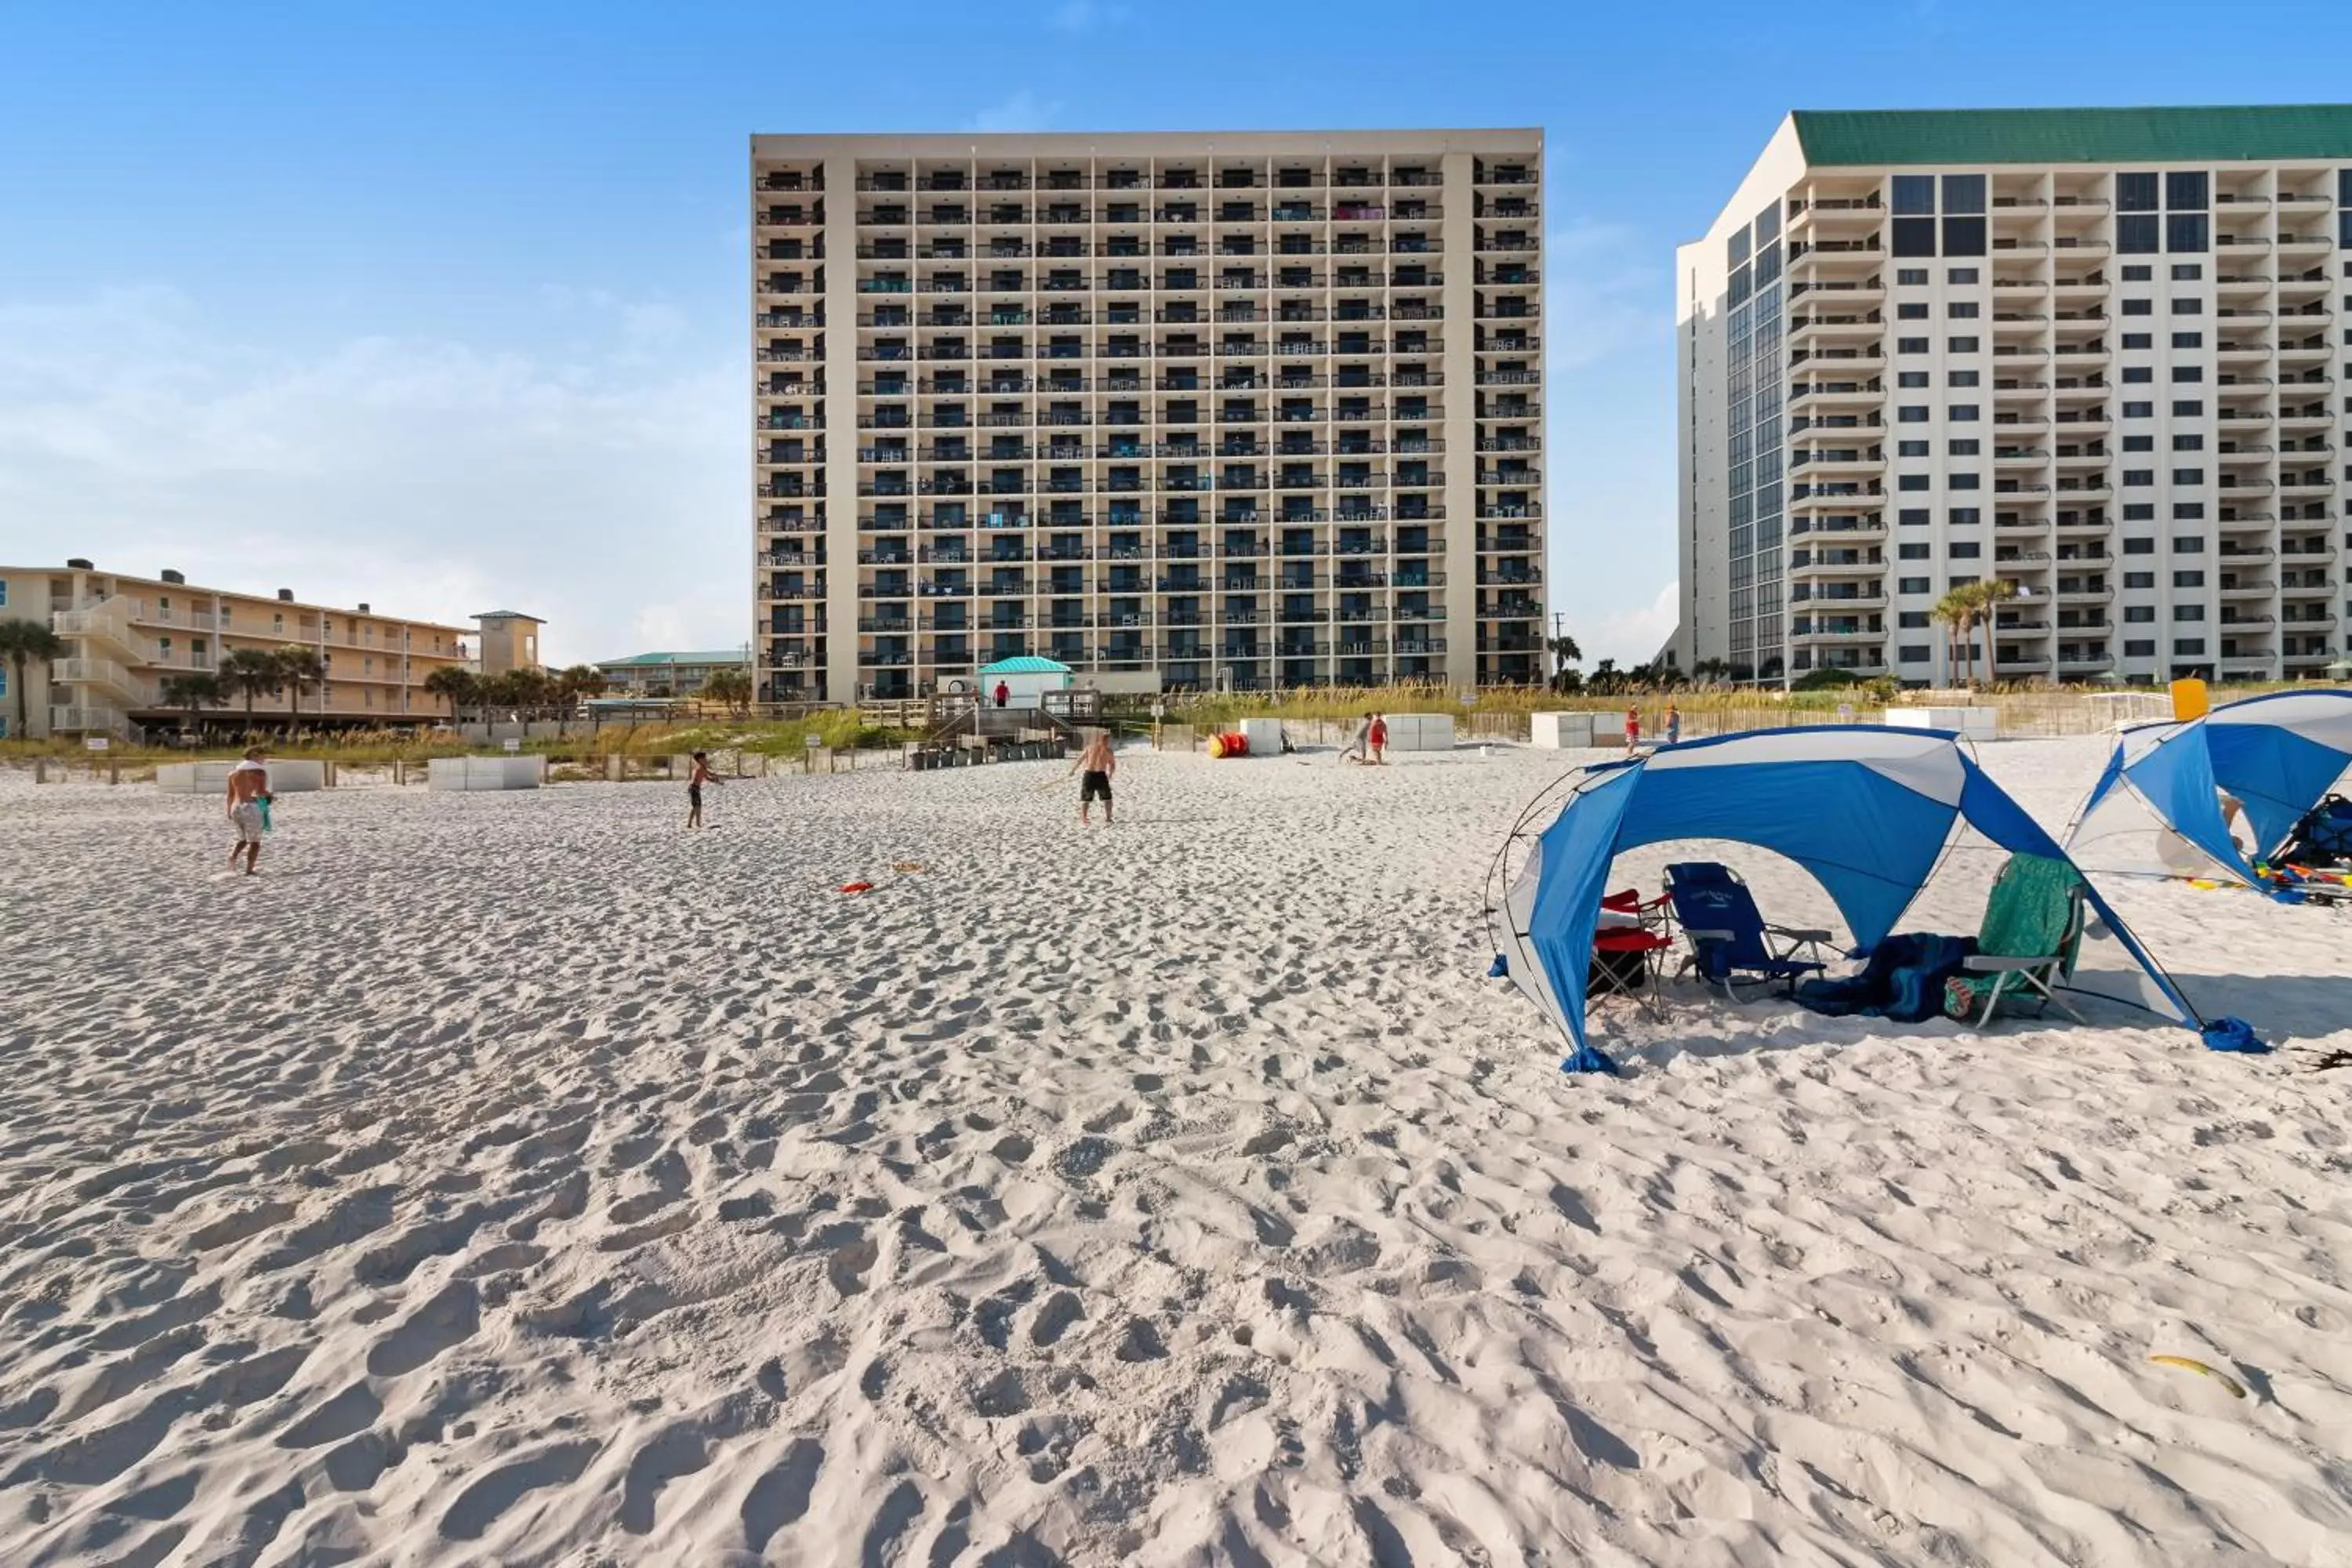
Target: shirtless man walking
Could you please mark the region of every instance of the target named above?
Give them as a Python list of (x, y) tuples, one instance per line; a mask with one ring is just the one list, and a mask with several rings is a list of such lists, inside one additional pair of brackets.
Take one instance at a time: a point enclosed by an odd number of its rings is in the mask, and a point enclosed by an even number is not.
[(1096, 731), (1075, 763), (1072, 771), (1082, 773), (1080, 815), (1082, 826), (1090, 823), (1090, 804), (1098, 796), (1104, 806), (1107, 826), (1113, 822), (1113, 800), (1111, 782), (1117, 764), (1108, 731)]
[(235, 873), (240, 855), (245, 858), (245, 875), (254, 875), (266, 827), (264, 804), (271, 799), (262, 747), (249, 748), (227, 777), (226, 813), (238, 836), (229, 857), (228, 870)]

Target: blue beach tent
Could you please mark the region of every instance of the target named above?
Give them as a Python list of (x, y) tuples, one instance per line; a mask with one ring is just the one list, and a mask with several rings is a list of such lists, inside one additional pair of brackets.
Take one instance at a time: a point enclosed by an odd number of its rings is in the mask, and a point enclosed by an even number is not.
[[(1836, 904), (1859, 951), (1873, 948), (1895, 930), (1963, 824), (1999, 848), (2063, 860), (2066, 852), (1977, 765), (1951, 733), (1861, 726), (1824, 726), (1699, 740), (1573, 773), (1531, 805), (1495, 864), (1489, 896), (1504, 971), (1586, 1056), (1586, 986), (1601, 903), (1615, 857), (1641, 847), (1670, 840), (1715, 839), (1751, 845), (1786, 856), (1811, 874)], [(2087, 890), (2096, 934), (2120, 945), (2111, 972), (2078, 963), (2072, 987), (2128, 1002), (2197, 1028), (2196, 1012), (2095, 890)], [(1547, 826), (1538, 819), (1566, 795)]]
[[(2267, 889), (2251, 861), (2276, 856), (2307, 813), (2352, 769), (2352, 690), (2279, 692), (2227, 705), (2194, 721), (2136, 725), (2121, 733), (2105, 766), (2068, 833), (2068, 850), (2085, 870), (2132, 875), (2185, 877), (2219, 875)], [(2251, 854), (2232, 839), (2221, 801), (2224, 794), (2241, 802), (2252, 840)]]

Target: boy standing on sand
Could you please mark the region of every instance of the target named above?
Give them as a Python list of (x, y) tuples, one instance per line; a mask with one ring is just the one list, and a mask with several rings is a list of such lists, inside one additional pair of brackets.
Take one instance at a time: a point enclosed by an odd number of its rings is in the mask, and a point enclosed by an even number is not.
[(1108, 731), (1095, 731), (1073, 767), (1072, 772), (1082, 772), (1080, 815), (1082, 826), (1090, 824), (1090, 805), (1098, 795), (1104, 806), (1107, 826), (1113, 822), (1113, 801), (1111, 780), (1116, 769), (1116, 761)]
[(1369, 763), (1372, 765), (1384, 765), (1383, 754), (1388, 737), (1388, 728), (1383, 715), (1376, 712), (1371, 715), (1366, 736), (1369, 751)]
[(1641, 734), (1641, 722), (1638, 705), (1629, 705), (1625, 723), (1626, 751), (1630, 754), (1638, 749)]
[(703, 807), (702, 786), (706, 782), (723, 788), (723, 781), (709, 768), (706, 752), (697, 751), (691, 754), (693, 765), (688, 784), (689, 812), (687, 826), (690, 830), (703, 827)]
[(240, 855), (245, 858), (245, 875), (254, 876), (266, 826), (263, 804), (271, 800), (263, 748), (249, 748), (229, 773), (226, 791), (226, 814), (237, 835), (229, 858), (228, 869), (235, 873)]

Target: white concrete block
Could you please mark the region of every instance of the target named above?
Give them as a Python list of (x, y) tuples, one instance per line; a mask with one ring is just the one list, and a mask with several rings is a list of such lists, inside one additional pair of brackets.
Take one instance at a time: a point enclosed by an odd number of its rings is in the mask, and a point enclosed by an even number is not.
[(1573, 749), (1589, 748), (1594, 745), (1594, 715), (1587, 711), (1538, 712), (1530, 715), (1530, 744), (1540, 749)]

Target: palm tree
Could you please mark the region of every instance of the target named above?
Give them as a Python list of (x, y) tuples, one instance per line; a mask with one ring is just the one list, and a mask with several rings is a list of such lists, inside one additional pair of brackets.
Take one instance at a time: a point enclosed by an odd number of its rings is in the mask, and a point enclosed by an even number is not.
[(286, 687), (286, 674), (277, 654), (258, 648), (237, 648), (226, 653), (219, 661), (218, 674), (227, 689), (242, 696), (248, 731), (252, 727), (255, 702), (258, 696), (276, 694)]
[(323, 692), (326, 684), (327, 669), (318, 652), (310, 648), (291, 648), (275, 654), (284, 682), (292, 693), (289, 718), (299, 719), (299, 703), (304, 694), (315, 685)]
[(200, 725), (205, 708), (225, 706), (229, 696), (220, 678), (209, 673), (197, 672), (166, 677), (161, 686), (161, 697), (163, 707), (180, 709), (187, 714), (193, 727)]
[(462, 721), (463, 710), (478, 700), (479, 679), (462, 667), (452, 665), (436, 668), (427, 676), (424, 684), (428, 693), (446, 699), (448, 702), (453, 721)]
[(1997, 675), (1997, 658), (1994, 638), (1997, 613), (2000, 605), (2018, 596), (2016, 583), (2006, 579), (1995, 578), (1969, 584), (1977, 608), (1977, 616), (1985, 631), (1985, 657), (1989, 679)]
[(740, 719), (748, 709), (752, 696), (752, 683), (749, 673), (738, 668), (717, 670), (705, 681), (702, 690), (705, 697), (723, 704)]
[(16, 698), (16, 725), (12, 733), (21, 736), (29, 734), (27, 665), (34, 659), (52, 660), (64, 657), (68, 649), (66, 641), (47, 626), (30, 619), (16, 618), (0, 622), (0, 656), (5, 656), (10, 666)]
[(1977, 583), (1953, 586), (1942, 596), (1929, 613), (1931, 618), (1948, 628), (1951, 645), (1956, 646), (1960, 655), (1964, 684), (1972, 689), (1974, 686), (1973, 666), (1975, 647), (1973, 630), (1983, 605)]

